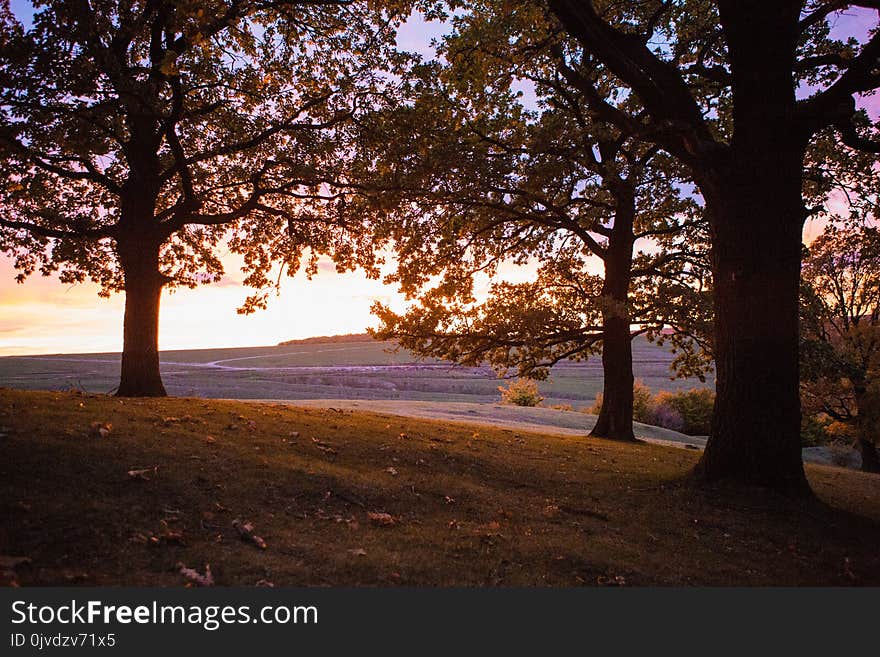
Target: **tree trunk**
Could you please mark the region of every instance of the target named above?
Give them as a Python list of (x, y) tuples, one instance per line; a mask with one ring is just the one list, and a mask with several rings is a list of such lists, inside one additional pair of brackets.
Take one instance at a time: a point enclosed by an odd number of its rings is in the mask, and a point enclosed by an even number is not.
[(798, 294), (803, 213), (800, 188), (801, 156), (797, 153), (784, 160), (777, 151), (762, 159), (755, 152), (740, 166), (734, 166), (721, 185), (704, 189), (713, 231), (713, 264), (715, 319), (716, 399), (709, 442), (694, 474), (706, 481), (729, 480), (768, 487), (790, 494), (808, 493), (801, 454), (798, 346)]
[(880, 473), (880, 458), (875, 444), (872, 440), (860, 437), (858, 440), (858, 444), (861, 455), (862, 464), (861, 469), (866, 472)]
[(633, 377), (632, 347), (628, 304), (632, 265), (633, 238), (633, 225), (635, 213), (635, 185), (621, 179), (612, 189), (615, 199), (615, 217), (604, 260), (605, 272), (603, 287), (603, 329), (602, 340), (603, 396), (599, 415), (590, 436), (629, 441), (635, 440), (633, 429)]
[(715, 318), (716, 399), (710, 437), (695, 474), (704, 481), (724, 480), (767, 487), (789, 495), (811, 494), (804, 472), (801, 451), (798, 346), (798, 299), (803, 218), (802, 183), (804, 154), (808, 135), (794, 119), (796, 108), (795, 87), (792, 70), (799, 33), (797, 22), (800, 3), (788, 1), (754, 19), (766, 4), (751, 0), (720, 4), (722, 26), (727, 40), (733, 76), (733, 133), (728, 150), (717, 155), (700, 177), (711, 228)]
[(876, 418), (871, 416), (872, 406), (868, 398), (867, 381), (861, 377), (856, 377), (853, 386), (857, 412), (856, 421), (857, 441), (861, 457), (861, 470), (867, 472), (880, 473), (880, 460), (874, 439), (876, 431)]
[(595, 425), (590, 434), (596, 437), (630, 441), (635, 440), (633, 429), (633, 390), (634, 380), (632, 366), (632, 347), (629, 322), (626, 318), (609, 318), (604, 323), (602, 353), (603, 377), (603, 392), (601, 408)]
[(127, 236), (118, 240), (117, 247), (124, 274), (125, 286), (125, 305), (123, 346), (120, 383), (116, 395), (126, 397), (157, 397), (167, 395), (160, 376), (158, 341), (158, 330), (160, 298), (165, 279), (159, 271), (159, 257), (160, 243), (156, 238)]

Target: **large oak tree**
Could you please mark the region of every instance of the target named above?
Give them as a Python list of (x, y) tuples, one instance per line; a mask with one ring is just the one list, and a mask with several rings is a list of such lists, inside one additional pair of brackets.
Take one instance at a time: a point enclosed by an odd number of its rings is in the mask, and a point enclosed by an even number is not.
[(124, 338), (119, 396), (164, 395), (158, 361), (158, 314), (162, 288), (218, 281), (223, 272), (220, 247), (243, 256), (247, 284), (259, 289), (243, 306), (248, 311), (261, 304), (278, 268), (292, 275), (303, 265), (314, 267), (317, 254), (332, 253), (341, 267), (360, 259), (369, 266), (372, 256), (360, 241), (359, 229), (338, 220), (335, 199), (321, 182), (336, 177), (350, 150), (346, 128), (389, 78), (382, 73), (393, 58), (394, 33), (388, 12), (367, 2), (222, 0), (203, 2), (165, 0), (74, 0), (38, 2), (30, 26), (23, 25), (4, 4), (0, 13), (0, 121), (0, 248), (13, 257), (21, 279), (37, 270), (46, 275), (56, 272), (63, 282), (96, 281), (104, 294), (125, 292)]
[(728, 479), (800, 494), (809, 491), (800, 455), (800, 415), (798, 359), (798, 298), (802, 225), (809, 212), (803, 202), (805, 154), (814, 138), (832, 133), (848, 147), (878, 152), (865, 114), (857, 109), (857, 98), (880, 87), (880, 35), (874, 30), (865, 38), (840, 41), (830, 37), (830, 23), (840, 12), (859, 7), (877, 9), (875, 2), (737, 0), (621, 3), (584, 0), (547, 0), (551, 12), (579, 45), (565, 57), (594, 71), (582, 81), (587, 90), (603, 75), (610, 74), (640, 103), (635, 113), (596, 93), (591, 110), (633, 136), (666, 150), (687, 166), (706, 201), (711, 228), (714, 292), (717, 393), (711, 437), (695, 473), (705, 481)]

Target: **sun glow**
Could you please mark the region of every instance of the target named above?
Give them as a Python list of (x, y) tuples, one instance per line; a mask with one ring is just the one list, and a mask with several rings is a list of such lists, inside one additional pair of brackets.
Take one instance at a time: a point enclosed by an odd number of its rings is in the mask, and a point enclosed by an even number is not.
[[(376, 322), (369, 309), (376, 300), (402, 312), (407, 302), (396, 288), (368, 278), (361, 272), (337, 273), (330, 259), (321, 259), (317, 274), (310, 279), (301, 273), (283, 282), (280, 294), (270, 296), (268, 309), (249, 315), (241, 315), (235, 312), (251, 289), (242, 286), (238, 263), (232, 257), (224, 260), (227, 275), (220, 283), (163, 293), (160, 315), (160, 350), (274, 345), (282, 341), (316, 336), (363, 332)], [(71, 286), (61, 284), (56, 277), (33, 276), (21, 285), (14, 283), (15, 271), (9, 258), (0, 258), (0, 356), (31, 354), (121, 352), (124, 297), (120, 293), (104, 300), (97, 297), (97, 286), (90, 284)], [(538, 263), (520, 267), (503, 264), (500, 275), (507, 280), (524, 281), (534, 277)], [(489, 280), (478, 283), (477, 298), (486, 298)]]

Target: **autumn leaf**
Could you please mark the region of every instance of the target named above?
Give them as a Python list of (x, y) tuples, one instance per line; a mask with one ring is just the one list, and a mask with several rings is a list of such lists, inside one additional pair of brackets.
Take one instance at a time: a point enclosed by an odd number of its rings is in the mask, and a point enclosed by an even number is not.
[(182, 530), (172, 530), (169, 526), (167, 520), (161, 519), (159, 523), (160, 530), (158, 536), (151, 537), (151, 541), (155, 544), (162, 542), (169, 544), (185, 545), (184, 535)]
[(90, 424), (90, 435), (97, 438), (107, 438), (110, 434), (112, 430), (112, 423), (99, 422), (97, 421)]
[(236, 518), (231, 525), (238, 531), (239, 535), (243, 541), (252, 543), (262, 550), (267, 549), (267, 545), (263, 538), (254, 533), (255, 529), (254, 525), (250, 522), (242, 522)]
[(323, 442), (313, 437), (312, 440), (316, 448), (328, 454), (333, 455), (339, 454), (337, 453), (339, 452), (328, 443)]
[(158, 465), (151, 468), (130, 469), (127, 473), (128, 477), (132, 479), (138, 479), (148, 481), (151, 479), (150, 474), (155, 475), (158, 471)]
[(178, 563), (177, 567), (180, 573), (187, 581), (189, 583), (204, 587), (209, 587), (214, 585), (214, 581), (209, 564), (205, 564), (205, 574), (203, 575), (194, 569), (186, 567), (183, 563)]
[(382, 527), (390, 527), (397, 524), (397, 520), (392, 515), (385, 512), (368, 512), (368, 517), (372, 524)]

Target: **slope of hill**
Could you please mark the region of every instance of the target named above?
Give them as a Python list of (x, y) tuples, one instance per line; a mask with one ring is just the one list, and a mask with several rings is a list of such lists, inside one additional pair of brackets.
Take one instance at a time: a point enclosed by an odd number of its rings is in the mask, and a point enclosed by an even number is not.
[[(390, 585), (431, 586), (510, 585), (565, 586), (596, 585), (880, 585), (880, 477), (808, 465), (808, 477), (824, 504), (792, 502), (743, 491), (697, 490), (680, 481), (697, 459), (695, 452), (645, 444), (627, 444), (434, 422), (370, 413), (194, 399), (123, 400), (97, 395), (0, 390), (0, 555), (5, 555), (6, 577), (25, 585), (182, 585), (188, 582), (179, 565), (211, 572), (217, 585)], [(91, 426), (96, 422), (111, 429), (103, 437)], [(251, 532), (235, 529), (251, 522)]]

